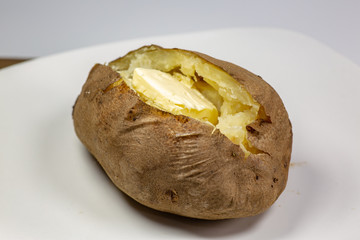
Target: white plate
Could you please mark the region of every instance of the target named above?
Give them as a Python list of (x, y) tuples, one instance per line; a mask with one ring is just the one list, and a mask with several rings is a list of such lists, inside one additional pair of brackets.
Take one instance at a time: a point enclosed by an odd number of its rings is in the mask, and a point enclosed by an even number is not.
[[(205, 32), (140, 39), (92, 47), (41, 58), (1, 70), (0, 77), (0, 239), (117, 239), (154, 238), (158, 239), (181, 238), (263, 239), (353, 239), (360, 235), (360, 126), (360, 81), (360, 68), (343, 57), (315, 40), (297, 33), (276, 29), (227, 29)], [(144, 207), (131, 200), (114, 187), (97, 164), (88, 154), (75, 135), (73, 130), (71, 113), (73, 104), (93, 64), (107, 62), (145, 44), (153, 43), (167, 47), (176, 47), (196, 50), (238, 64), (260, 75), (276, 89), (284, 101), (293, 124), (294, 138), (292, 161), (287, 189), (266, 213), (254, 217), (222, 221), (204, 221), (184, 218), (157, 212)]]

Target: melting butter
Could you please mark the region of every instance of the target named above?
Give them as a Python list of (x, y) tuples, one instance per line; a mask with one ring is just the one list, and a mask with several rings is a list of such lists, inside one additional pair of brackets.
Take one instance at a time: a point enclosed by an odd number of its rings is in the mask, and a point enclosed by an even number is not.
[(210, 123), (215, 126), (218, 120), (218, 111), (214, 104), (204, 97), (197, 89), (189, 87), (170, 74), (154, 69), (136, 68), (133, 73), (133, 77), (131, 83), (132, 87), (148, 104), (170, 113), (177, 115), (184, 115)]

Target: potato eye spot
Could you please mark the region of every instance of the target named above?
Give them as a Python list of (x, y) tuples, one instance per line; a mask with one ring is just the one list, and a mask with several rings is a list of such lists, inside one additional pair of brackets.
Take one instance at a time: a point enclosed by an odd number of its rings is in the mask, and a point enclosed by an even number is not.
[(167, 190), (165, 194), (169, 197), (172, 203), (176, 203), (178, 200), (178, 195), (176, 191), (174, 190)]
[(128, 112), (126, 117), (125, 119), (129, 121), (135, 121), (139, 118), (138, 114), (139, 115), (137, 111), (136, 112), (134, 108), (131, 108)]

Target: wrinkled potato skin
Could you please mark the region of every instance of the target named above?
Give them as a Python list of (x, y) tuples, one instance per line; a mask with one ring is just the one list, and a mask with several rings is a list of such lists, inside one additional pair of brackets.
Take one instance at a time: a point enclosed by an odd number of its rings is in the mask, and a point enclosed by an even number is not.
[(248, 125), (248, 140), (264, 153), (250, 155), (246, 160), (240, 147), (234, 144), (217, 130), (213, 133), (213, 127), (185, 116), (176, 116), (154, 108), (142, 102), (136, 94), (124, 83), (105, 92), (104, 91), (109, 85), (119, 79), (120, 75), (109, 67), (98, 64), (93, 67), (73, 108), (73, 117), (76, 134), (89, 151), (97, 160), (117, 187), (138, 202), (151, 208), (184, 216), (203, 219), (222, 219), (252, 216), (263, 212), (274, 203), (286, 186), (292, 143), (292, 130), (288, 115), (280, 98), (270, 86), (258, 76), (236, 65), (209, 57), (200, 53), (195, 54), (218, 66), (227, 72), (243, 85), (248, 91), (263, 107), (268, 117), (267, 121), (260, 119)]

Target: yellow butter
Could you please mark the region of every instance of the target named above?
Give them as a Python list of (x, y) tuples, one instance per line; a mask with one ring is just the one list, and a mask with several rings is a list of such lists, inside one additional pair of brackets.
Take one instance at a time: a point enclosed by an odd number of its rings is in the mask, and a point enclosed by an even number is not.
[(136, 68), (133, 73), (133, 77), (131, 83), (132, 88), (149, 104), (157, 107), (165, 111), (178, 115), (184, 115), (206, 122), (210, 123), (215, 126), (218, 120), (218, 111), (214, 104), (208, 100), (196, 89), (190, 87), (168, 73), (153, 69), (140, 68)]

